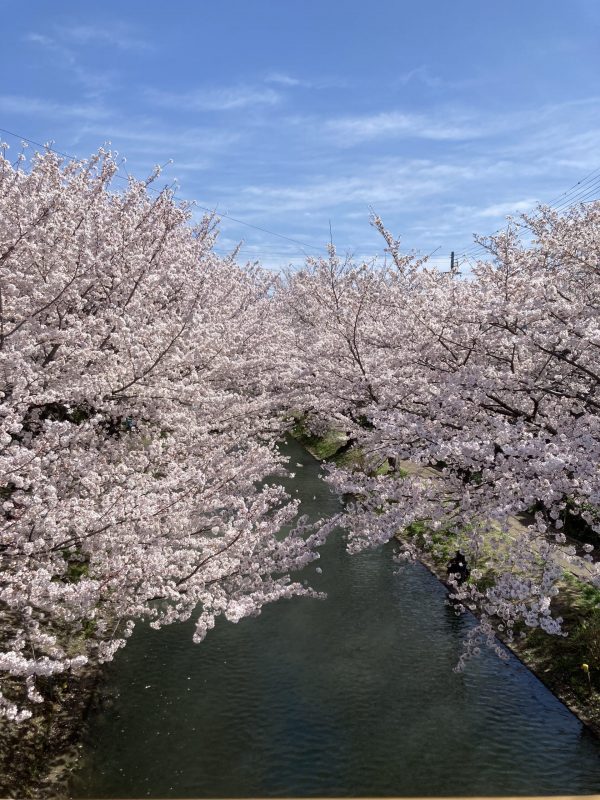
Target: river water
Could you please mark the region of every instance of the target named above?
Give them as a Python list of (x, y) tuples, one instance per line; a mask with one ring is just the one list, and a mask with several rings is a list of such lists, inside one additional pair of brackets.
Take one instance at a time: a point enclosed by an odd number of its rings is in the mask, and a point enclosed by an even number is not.
[[(552, 694), (512, 656), (506, 663), (487, 651), (459, 674), (453, 672), (470, 618), (456, 616), (445, 604), (445, 589), (419, 563), (398, 568), (392, 561), (393, 543), (380, 550), (349, 557), (339, 535), (324, 546), (318, 575), (313, 564), (301, 576), (330, 596), (326, 601), (298, 598), (267, 606), (260, 616), (236, 624), (220, 622), (201, 645), (192, 645), (193, 622), (157, 631), (142, 626), (109, 668), (102, 701), (90, 720), (80, 769), (73, 782), (74, 797), (184, 797), (568, 794), (600, 792), (600, 744)], [(302, 512), (319, 517), (338, 510), (338, 503), (319, 478), (320, 464), (292, 440), (283, 445), (297, 474), (287, 485), (302, 500)]]

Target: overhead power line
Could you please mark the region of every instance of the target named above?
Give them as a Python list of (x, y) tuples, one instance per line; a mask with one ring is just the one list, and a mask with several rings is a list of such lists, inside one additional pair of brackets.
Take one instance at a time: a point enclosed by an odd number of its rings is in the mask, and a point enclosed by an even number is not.
[[(209, 208), (196, 203), (196, 207), (211, 214), (215, 213), (217, 216), (226, 218), (233, 222), (292, 243), (304, 248), (312, 249), (324, 253), (326, 252), (326, 247), (318, 246), (305, 242), (296, 239), (248, 222), (232, 216), (224, 212), (218, 212), (213, 208)], [(83, 163), (84, 160), (58, 150), (46, 144), (41, 143), (0, 127), (0, 132), (4, 133), (25, 142), (45, 149), (56, 154), (78, 163)], [(128, 181), (128, 178), (121, 175), (114, 175), (117, 179)], [(160, 191), (152, 187), (148, 187), (149, 191), (160, 194)]]
[[(545, 205), (557, 212), (563, 211), (572, 206), (580, 203), (593, 202), (600, 197), (600, 166), (578, 181), (564, 192)], [(459, 253), (459, 255), (470, 263), (481, 255), (485, 254), (487, 250), (484, 246), (478, 243), (474, 243)], [(493, 233), (500, 233), (500, 229)]]
[(563, 199), (575, 189), (587, 183), (592, 177), (600, 172), (600, 167), (598, 167), (592, 171), (592, 172), (585, 176), (564, 192), (560, 195), (549, 202), (548, 205), (553, 206), (558, 203), (562, 203)]
[[(600, 166), (573, 185), (546, 205), (557, 211), (562, 211), (576, 203), (594, 201), (600, 193)], [(301, 248), (301, 255), (306, 256), (305, 248), (323, 253), (327, 253), (327, 248), (302, 241), (233, 216), (225, 212), (218, 212), (216, 207), (210, 208), (195, 202), (194, 205), (201, 210), (254, 230), (293, 244)], [(85, 160), (54, 148), (47, 143), (41, 143), (4, 128), (0, 128), (0, 132), (19, 140), (47, 150), (77, 163), (84, 163)], [(462, 251), (457, 251), (457, 255), (470, 262), (488, 251), (482, 244), (474, 243)], [(247, 253), (248, 257), (262, 258), (276, 256), (291, 258), (300, 257), (290, 252), (279, 252), (261, 253), (252, 251)], [(131, 178), (117, 174), (113, 177), (127, 182)], [(161, 191), (148, 185), (148, 190), (158, 195)], [(259, 245), (262, 251), (267, 250), (269, 245)], [(364, 257), (355, 254), (356, 259)], [(348, 252), (352, 252), (352, 248), (347, 248)], [(254, 247), (250, 245), (246, 249)]]
[(589, 198), (600, 193), (600, 175), (593, 181), (588, 183), (584, 186), (581, 187), (577, 193), (570, 196), (568, 198), (558, 205), (554, 206), (556, 210), (561, 210), (577, 202), (584, 202)]

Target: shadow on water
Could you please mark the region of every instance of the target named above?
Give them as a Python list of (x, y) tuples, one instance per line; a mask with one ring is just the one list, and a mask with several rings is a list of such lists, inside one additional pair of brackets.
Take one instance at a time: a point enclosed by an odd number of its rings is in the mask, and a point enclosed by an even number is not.
[[(100, 705), (90, 721), (82, 767), (72, 786), (75, 797), (183, 797), (546, 794), (592, 793), (600, 790), (600, 745), (517, 659), (504, 662), (486, 652), (459, 674), (453, 672), (469, 622), (445, 607), (445, 590), (421, 564), (398, 567), (392, 562), (393, 545), (351, 557), (346, 554), (341, 535), (334, 536), (322, 550), (320, 576), (312, 565), (304, 571), (312, 586), (328, 593), (327, 601), (297, 598), (266, 607), (260, 616), (234, 625), (221, 621), (201, 646), (192, 645), (193, 622), (154, 631), (141, 627), (107, 672), (106, 695), (111, 701)], [(319, 518), (340, 507), (319, 477), (320, 465), (293, 440), (282, 445), (296, 474), (288, 489), (302, 500), (302, 512)]]

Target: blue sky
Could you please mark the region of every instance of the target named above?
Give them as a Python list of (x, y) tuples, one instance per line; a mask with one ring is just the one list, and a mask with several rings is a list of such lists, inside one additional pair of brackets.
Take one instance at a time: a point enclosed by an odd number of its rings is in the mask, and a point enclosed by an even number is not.
[[(107, 141), (127, 160), (124, 169), (142, 178), (158, 163), (175, 162), (164, 170), (162, 184), (177, 179), (179, 196), (304, 243), (305, 247), (223, 218), (220, 251), (243, 239), (242, 255), (275, 267), (303, 261), (303, 253), (315, 254), (329, 239), (329, 224), (338, 248), (362, 256), (381, 251), (381, 243), (367, 221), (371, 205), (409, 249), (435, 253), (440, 265), (447, 264), (449, 251), (470, 248), (473, 232), (488, 233), (500, 227), (506, 215), (556, 198), (600, 165), (600, 3), (595, 0), (423, 0), (409, 3), (404, 0), (205, 0), (68, 2), (0, 2), (2, 25), (0, 127), (40, 142), (53, 140), (56, 149), (83, 158)], [(16, 152), (19, 139), (0, 133)]]

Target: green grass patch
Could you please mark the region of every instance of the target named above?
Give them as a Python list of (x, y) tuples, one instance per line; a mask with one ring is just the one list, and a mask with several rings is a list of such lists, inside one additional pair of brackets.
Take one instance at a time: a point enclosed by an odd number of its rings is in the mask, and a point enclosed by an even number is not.
[[(359, 448), (352, 448), (341, 453), (334, 453), (330, 458), (331, 461), (341, 468), (352, 470), (364, 470), (366, 465), (363, 451)], [(342, 446), (345, 442), (345, 439), (342, 443)]]
[(320, 436), (314, 434), (309, 431), (301, 417), (296, 417), (295, 422), (290, 431), (291, 435), (304, 447), (313, 455), (320, 460), (331, 460), (347, 441), (347, 438), (344, 432), (333, 429), (327, 431), (324, 435)]
[(402, 536), (412, 541), (420, 549), (428, 553), (437, 567), (444, 570), (447, 564), (451, 560), (459, 546), (459, 538), (456, 533), (443, 529), (432, 531), (424, 521), (414, 521), (402, 532)]
[(342, 447), (346, 440), (345, 434), (339, 432), (331, 431), (321, 437), (310, 434), (305, 432), (298, 435), (292, 431), (292, 434), (299, 442), (303, 446), (313, 455), (320, 460), (331, 459), (340, 448)]
[[(551, 685), (566, 686), (580, 701), (590, 705), (590, 710), (600, 715), (600, 590), (581, 581), (567, 573), (559, 586), (559, 592), (551, 604), (553, 615), (563, 617), (562, 627), (567, 636), (550, 635), (539, 629), (524, 629), (525, 636), (519, 648)], [(583, 663), (589, 666), (589, 678), (582, 668)]]

